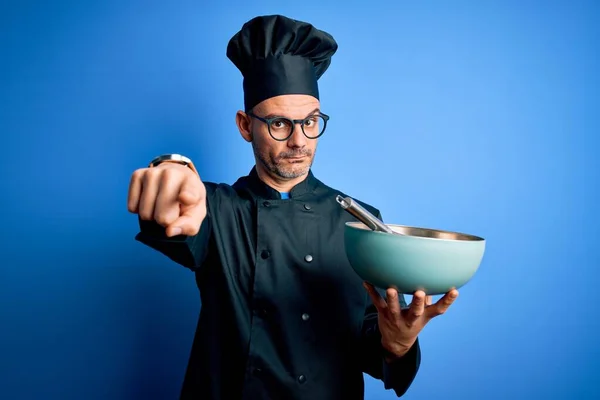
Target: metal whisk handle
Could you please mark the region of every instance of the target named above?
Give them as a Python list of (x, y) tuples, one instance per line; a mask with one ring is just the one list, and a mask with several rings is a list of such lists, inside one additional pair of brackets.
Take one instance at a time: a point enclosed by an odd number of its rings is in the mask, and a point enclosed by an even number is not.
[(350, 197), (343, 197), (339, 195), (336, 197), (336, 201), (348, 212), (354, 216), (360, 221), (366, 225), (371, 229), (375, 231), (379, 231), (389, 233), (394, 233), (393, 230), (386, 225), (379, 219), (363, 207), (356, 201)]

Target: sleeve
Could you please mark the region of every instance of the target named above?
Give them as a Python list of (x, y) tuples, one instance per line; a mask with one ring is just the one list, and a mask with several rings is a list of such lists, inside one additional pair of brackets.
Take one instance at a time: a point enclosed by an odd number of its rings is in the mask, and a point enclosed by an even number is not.
[(198, 234), (194, 236), (177, 236), (170, 238), (165, 235), (165, 228), (153, 221), (144, 221), (139, 218), (140, 232), (136, 235), (135, 239), (145, 245), (161, 253), (177, 263), (194, 271), (200, 267), (205, 259), (208, 251), (208, 245), (210, 238), (212, 229), (210, 217), (206, 216), (202, 224)]
[[(381, 380), (384, 384), (385, 389), (394, 391), (398, 397), (403, 396), (413, 383), (419, 369), (421, 361), (421, 352), (418, 338), (409, 351), (402, 357), (390, 362), (387, 361), (385, 351), (381, 343), (381, 334), (379, 330), (377, 309), (372, 303), (367, 293), (366, 295), (367, 299), (361, 335), (361, 362), (363, 366), (363, 371), (376, 379)], [(407, 304), (404, 295), (400, 294), (399, 299), (402, 308), (406, 308)], [(385, 298), (385, 292), (379, 289), (380, 295)], [(381, 214), (377, 213), (378, 216), (381, 220)]]
[(209, 249), (209, 244), (213, 231), (213, 219), (210, 209), (214, 192), (209, 185), (205, 183), (207, 190), (207, 214), (204, 219), (198, 233), (194, 236), (187, 236), (181, 235), (170, 238), (166, 236), (164, 227), (153, 221), (145, 221), (138, 218), (140, 230), (135, 239), (141, 243), (163, 254), (173, 261), (193, 271), (197, 271), (203, 263), (207, 256)]
[[(382, 380), (384, 384), (385, 389), (393, 389), (398, 397), (404, 395), (411, 385), (415, 378), (420, 367), (421, 355), (419, 340), (417, 339), (410, 350), (402, 357), (391, 362), (386, 361), (386, 355), (381, 343), (381, 334), (378, 327), (378, 315), (375, 306), (371, 304), (369, 298), (368, 302), (369, 306), (366, 307), (365, 314), (361, 335), (361, 360), (363, 367), (363, 371), (374, 378)], [(402, 308), (406, 307), (404, 296), (400, 296)]]

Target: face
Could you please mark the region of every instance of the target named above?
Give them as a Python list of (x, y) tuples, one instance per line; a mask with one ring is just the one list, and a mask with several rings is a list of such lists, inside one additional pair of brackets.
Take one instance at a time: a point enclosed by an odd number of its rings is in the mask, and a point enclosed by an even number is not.
[[(284, 141), (274, 140), (269, 133), (269, 129), (266, 123), (243, 113), (238, 113), (238, 126), (243, 137), (252, 144), (258, 168), (279, 179), (295, 179), (306, 175), (311, 167), (314, 159), (318, 139), (310, 139), (305, 136), (300, 124), (295, 124), (292, 136)], [(300, 120), (318, 112), (320, 104), (316, 98), (306, 95), (284, 95), (265, 100), (255, 107), (252, 111), (256, 116), (264, 118), (281, 117)], [(282, 123), (272, 127), (272, 132), (276, 135), (275, 128), (280, 127), (285, 128)], [(309, 127), (305, 126), (306, 133), (310, 135)]]

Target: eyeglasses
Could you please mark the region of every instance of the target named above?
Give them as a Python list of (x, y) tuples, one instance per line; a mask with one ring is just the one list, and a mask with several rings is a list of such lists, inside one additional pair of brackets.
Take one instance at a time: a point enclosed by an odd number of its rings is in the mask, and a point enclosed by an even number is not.
[(330, 117), (326, 114), (320, 113), (313, 114), (303, 119), (291, 119), (284, 117), (263, 118), (258, 116), (251, 112), (247, 114), (263, 122), (267, 125), (270, 136), (277, 141), (286, 141), (293, 135), (295, 126), (296, 124), (300, 124), (303, 134), (309, 139), (316, 139), (323, 135)]

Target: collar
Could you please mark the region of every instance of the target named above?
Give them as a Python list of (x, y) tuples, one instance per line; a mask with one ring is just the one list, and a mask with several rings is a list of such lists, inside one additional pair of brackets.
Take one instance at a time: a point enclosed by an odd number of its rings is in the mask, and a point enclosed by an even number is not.
[[(256, 170), (256, 166), (254, 166), (246, 178), (246, 186), (254, 196), (270, 200), (281, 200), (281, 194), (276, 190), (269, 186), (260, 179)], [(314, 176), (311, 169), (306, 178), (291, 189), (289, 193), (289, 198), (292, 199), (300, 197), (315, 190), (319, 181)]]

